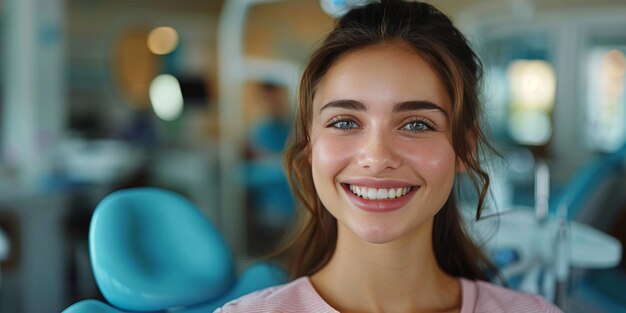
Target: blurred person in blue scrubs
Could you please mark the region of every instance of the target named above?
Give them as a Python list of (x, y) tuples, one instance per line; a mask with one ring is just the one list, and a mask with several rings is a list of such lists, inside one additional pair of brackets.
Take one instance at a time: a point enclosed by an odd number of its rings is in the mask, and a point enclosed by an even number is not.
[(283, 152), (292, 124), (289, 112), (288, 93), (286, 88), (272, 82), (262, 82), (259, 87), (261, 98), (258, 103), (264, 106), (264, 116), (258, 118), (252, 125), (248, 134), (248, 140), (246, 148), (246, 182), (248, 190), (248, 206), (250, 245), (249, 250), (253, 253), (264, 253), (271, 249), (284, 232), (292, 220), (294, 213), (294, 202), (289, 185), (283, 170)]

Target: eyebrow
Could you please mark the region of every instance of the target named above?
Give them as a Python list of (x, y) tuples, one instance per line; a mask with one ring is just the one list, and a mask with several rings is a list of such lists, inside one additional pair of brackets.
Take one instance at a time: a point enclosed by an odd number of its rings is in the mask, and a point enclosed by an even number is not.
[(358, 111), (366, 111), (366, 108), (364, 104), (360, 102), (355, 100), (350, 100), (342, 99), (340, 100), (335, 100), (328, 103), (323, 106), (320, 110), (320, 112), (321, 112), (326, 109), (335, 108), (348, 109)]
[[(394, 113), (410, 111), (421, 110), (436, 110), (448, 117), (447, 112), (440, 106), (430, 101), (424, 100), (416, 100), (414, 101), (406, 101), (395, 104), (392, 110)], [(352, 110), (359, 111), (367, 111), (366, 106), (362, 103), (358, 101), (354, 100), (341, 99), (332, 101), (324, 105), (320, 110), (320, 112), (326, 109), (335, 108), (339, 108)]]
[(417, 101), (407, 101), (398, 103), (394, 106), (393, 111), (394, 113), (401, 112), (419, 110), (435, 110), (439, 111), (447, 117), (449, 116), (446, 111), (440, 106), (430, 101), (424, 100)]

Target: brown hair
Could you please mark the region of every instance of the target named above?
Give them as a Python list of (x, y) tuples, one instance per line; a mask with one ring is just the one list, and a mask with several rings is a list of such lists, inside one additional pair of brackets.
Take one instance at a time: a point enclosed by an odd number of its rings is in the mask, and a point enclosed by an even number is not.
[[(341, 19), (310, 58), (301, 79), (294, 132), (287, 147), (285, 163), (288, 176), (295, 195), (308, 212), (299, 225), (295, 234), (282, 250), (288, 253), (288, 267), (292, 277), (311, 275), (328, 263), (334, 252), (337, 236), (337, 222), (324, 206), (317, 195), (312, 178), (312, 169), (307, 156), (309, 143), (313, 100), (318, 83), (332, 65), (341, 57), (353, 51), (370, 46), (393, 41), (401, 41), (410, 44), (437, 72), (444, 84), (452, 103), (452, 142), (455, 153), (473, 182), (479, 197), (476, 219), (480, 216), (490, 179), (480, 165), (479, 154), (482, 144), (489, 148), (479, 124), (480, 103), (478, 97), (478, 84), (482, 75), (482, 65), (462, 34), (456, 29), (448, 17), (429, 4), (396, 0), (383, 0), (350, 11)], [(471, 279), (487, 280), (491, 271), (496, 272), (495, 268), (468, 236), (463, 227), (455, 196), (452, 192), (443, 208), (435, 215), (433, 229), (433, 247), (438, 264), (446, 273)]]

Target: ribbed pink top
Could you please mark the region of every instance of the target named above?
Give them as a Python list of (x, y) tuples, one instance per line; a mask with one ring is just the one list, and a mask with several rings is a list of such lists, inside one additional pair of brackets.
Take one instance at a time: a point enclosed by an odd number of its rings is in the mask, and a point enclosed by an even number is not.
[[(254, 292), (232, 301), (214, 311), (214, 313), (226, 313), (235, 312), (239, 313), (254, 312), (283, 312), (306, 313), (310, 312), (321, 313), (325, 312), (332, 313), (338, 312), (323, 300), (313, 287), (308, 277), (302, 277), (287, 284), (273, 287)], [(562, 312), (559, 308), (545, 301), (540, 296), (528, 294), (504, 288), (482, 281), (472, 281), (460, 278), (462, 293), (462, 300), (461, 313), (499, 313), (503, 312), (512, 313), (537, 313), (541, 312), (554, 313)]]

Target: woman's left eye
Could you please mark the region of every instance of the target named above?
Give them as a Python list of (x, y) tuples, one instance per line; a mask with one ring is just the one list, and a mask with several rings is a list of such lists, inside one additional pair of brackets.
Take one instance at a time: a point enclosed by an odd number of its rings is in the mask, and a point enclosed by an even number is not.
[(401, 129), (413, 132), (420, 132), (432, 130), (435, 128), (427, 122), (425, 121), (411, 121), (403, 126)]

